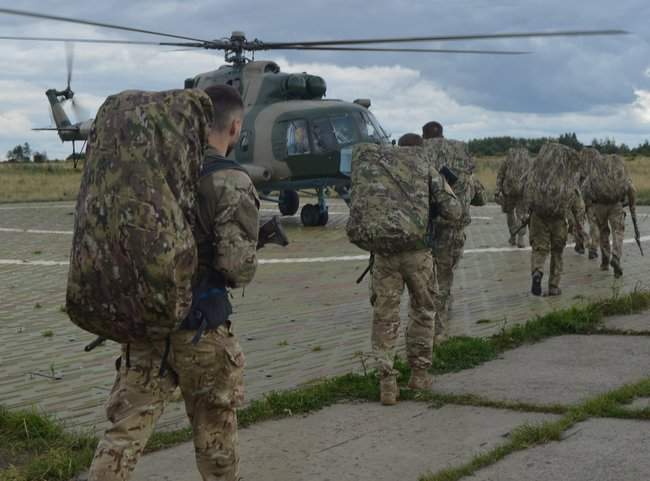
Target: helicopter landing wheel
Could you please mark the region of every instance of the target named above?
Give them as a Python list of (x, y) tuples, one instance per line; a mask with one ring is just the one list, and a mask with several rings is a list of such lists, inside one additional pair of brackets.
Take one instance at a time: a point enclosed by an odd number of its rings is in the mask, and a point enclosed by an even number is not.
[(305, 227), (314, 227), (320, 225), (321, 219), (321, 214), (318, 205), (308, 204), (301, 209), (301, 215), (300, 215), (302, 223)]
[(284, 190), (280, 192), (279, 201), (279, 207), (280, 213), (284, 216), (291, 216), (295, 214), (298, 210), (300, 201), (299, 196), (297, 192), (293, 190)]
[(327, 211), (323, 211), (325, 212), (319, 212), (319, 224), (317, 225), (323, 226), (327, 225), (329, 219), (329, 215)]

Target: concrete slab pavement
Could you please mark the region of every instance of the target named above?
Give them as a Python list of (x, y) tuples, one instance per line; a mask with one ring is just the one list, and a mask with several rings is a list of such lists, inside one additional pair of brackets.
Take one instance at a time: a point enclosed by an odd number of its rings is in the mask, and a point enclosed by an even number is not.
[(473, 369), (437, 377), (434, 383), (434, 392), (461, 394), (476, 394), (495, 400), (506, 400), (548, 405), (557, 403), (566, 405), (578, 403), (628, 383), (636, 382), (650, 375), (650, 337), (618, 336), (579, 336), (574, 335), (553, 338), (537, 344), (524, 346), (504, 353), (500, 359), (489, 362)]
[[(501, 443), (511, 430), (522, 423), (538, 423), (557, 417), (552, 415), (524, 413), (475, 407), (446, 406), (440, 409), (431, 409), (425, 403), (405, 402), (391, 407), (383, 407), (376, 403), (339, 404), (310, 415), (261, 423), (240, 431), (241, 457), (241, 473), (243, 480), (286, 481), (377, 481), (416, 480), (421, 474), (468, 461), (478, 452), (490, 449)], [(132, 481), (201, 481), (195, 466), (192, 443), (155, 453), (144, 458), (137, 467)]]
[(594, 419), (577, 425), (565, 434), (564, 440), (537, 447), (513, 454), (494, 465), (466, 479), (468, 481), (647, 481), (650, 477), (650, 422), (604, 419)]

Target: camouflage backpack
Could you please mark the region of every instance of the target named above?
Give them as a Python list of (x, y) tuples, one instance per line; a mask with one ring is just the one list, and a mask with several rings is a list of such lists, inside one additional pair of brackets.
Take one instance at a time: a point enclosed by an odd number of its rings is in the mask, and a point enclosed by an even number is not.
[(506, 166), (505, 172), (502, 184), (502, 189), (504, 196), (508, 197), (519, 198), (523, 196), (525, 177), (531, 165), (531, 161), (527, 149), (521, 148), (512, 148), (508, 150), (507, 156), (504, 162)]
[(212, 114), (212, 106), (208, 96), (197, 90), (179, 90), (163, 92), (126, 91), (108, 98), (100, 108), (91, 131), (77, 205), (67, 290), (67, 311), (72, 321), (80, 327), (95, 334), (120, 342), (165, 338), (186, 316), (192, 301), (191, 285), (197, 266), (197, 250), (192, 230), (195, 220), (196, 201), (195, 193)]
[(431, 176), (429, 165), (420, 147), (399, 147), (371, 144), (357, 144), (353, 150), (352, 159), (350, 216), (346, 228), (347, 234), (350, 241), (364, 250), (385, 255), (421, 249), (429, 246), (430, 191), (429, 187)]
[(526, 181), (524, 198), (527, 205), (538, 214), (545, 217), (565, 216), (575, 198), (578, 180), (577, 167), (577, 152), (570, 148), (557, 143), (545, 143), (531, 166)]
[(615, 155), (610, 155), (602, 156), (594, 149), (585, 149), (585, 153), (581, 156), (583, 161), (588, 163), (589, 167), (589, 172), (584, 181), (583, 186), (583, 193), (587, 201), (593, 203), (612, 204), (623, 200), (627, 192), (630, 182), (630, 178), (624, 161), (622, 157)]
[(445, 166), (451, 169), (453, 173), (458, 177), (452, 188), (463, 209), (462, 223), (468, 225), (471, 221), (470, 210), (470, 206), (474, 196), (474, 180), (472, 174), (475, 167), (466, 143), (459, 141), (442, 138), (424, 140), (424, 149), (429, 160), (435, 168), (439, 171)]

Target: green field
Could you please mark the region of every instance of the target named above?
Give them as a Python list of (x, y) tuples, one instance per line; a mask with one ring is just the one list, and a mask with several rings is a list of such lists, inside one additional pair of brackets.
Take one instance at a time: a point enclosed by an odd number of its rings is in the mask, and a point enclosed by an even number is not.
[[(0, 203), (15, 202), (50, 201), (72, 200), (76, 199), (80, 181), (81, 169), (74, 170), (71, 162), (55, 162), (42, 164), (18, 164), (0, 163)], [(632, 178), (637, 190), (638, 204), (643, 205), (650, 205), (650, 157), (629, 157), (627, 161)], [(478, 177), (486, 187), (490, 195), (494, 192), (497, 170), (504, 157), (480, 157), (476, 159)]]

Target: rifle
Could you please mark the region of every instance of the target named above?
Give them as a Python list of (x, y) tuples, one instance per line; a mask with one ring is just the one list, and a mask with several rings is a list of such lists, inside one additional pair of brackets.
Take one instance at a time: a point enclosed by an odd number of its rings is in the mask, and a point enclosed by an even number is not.
[(279, 221), (279, 216), (274, 216), (273, 218), (260, 227), (259, 231), (257, 249), (258, 250), (262, 248), (267, 244), (276, 244), (285, 247), (290, 243)]
[(632, 220), (635, 233), (635, 240), (639, 248), (641, 255), (644, 256), (644, 252), (641, 244), (640, 235), (636, 213), (636, 210), (630, 204), (630, 208), (631, 218)]
[(372, 270), (372, 268), (374, 265), (374, 261), (375, 259), (374, 254), (371, 253), (369, 260), (368, 265), (356, 282), (358, 284), (360, 284), (368, 273)]
[[(289, 241), (279, 221), (279, 216), (275, 216), (259, 228), (257, 250), (262, 248), (267, 244), (276, 244), (284, 247), (288, 245)], [(96, 339), (84, 347), (84, 352), (89, 352), (106, 342), (107, 338), (99, 335)]]
[(102, 336), (98, 336), (96, 339), (84, 347), (84, 352), (89, 352), (93, 350), (97, 347), (103, 344), (107, 341), (107, 338)]
[(450, 187), (453, 187), (458, 180), (458, 175), (455, 174), (448, 166), (444, 165), (440, 170), (439, 172), (445, 179)]
[(513, 238), (517, 236), (521, 231), (529, 225), (531, 217), (531, 214), (529, 213), (525, 220), (523, 222), (517, 229), (514, 233), (511, 234), (512, 239)]

